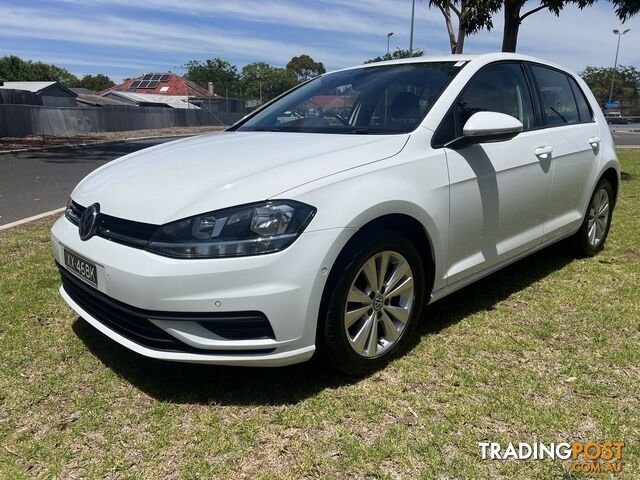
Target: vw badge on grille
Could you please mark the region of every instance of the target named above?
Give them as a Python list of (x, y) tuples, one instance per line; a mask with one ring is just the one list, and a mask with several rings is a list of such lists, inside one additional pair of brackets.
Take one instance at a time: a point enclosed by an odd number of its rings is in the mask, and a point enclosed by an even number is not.
[(85, 241), (91, 238), (95, 234), (97, 226), (97, 219), (100, 211), (100, 207), (98, 203), (94, 203), (85, 210), (80, 218), (79, 223), (79, 233), (81, 240)]

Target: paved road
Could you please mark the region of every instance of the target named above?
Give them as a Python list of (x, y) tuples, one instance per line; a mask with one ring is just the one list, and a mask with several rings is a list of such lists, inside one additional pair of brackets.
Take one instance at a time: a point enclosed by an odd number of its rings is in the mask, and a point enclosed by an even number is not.
[(65, 206), (71, 191), (82, 178), (98, 167), (116, 158), (141, 149), (176, 139), (176, 137), (166, 137), (159, 139), (143, 140), (111, 144), (80, 146), (7, 154), (0, 153), (0, 225), (6, 224), (61, 207)]
[(611, 128), (617, 146), (640, 146), (640, 126), (618, 126), (616, 125)]

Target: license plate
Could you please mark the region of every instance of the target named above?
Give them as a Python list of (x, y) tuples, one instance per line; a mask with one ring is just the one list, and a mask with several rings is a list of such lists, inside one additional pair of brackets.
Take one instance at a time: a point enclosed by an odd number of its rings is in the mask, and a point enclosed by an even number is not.
[(65, 248), (64, 251), (64, 259), (66, 267), (78, 276), (92, 285), (97, 288), (97, 269), (95, 263), (89, 261), (70, 251)]

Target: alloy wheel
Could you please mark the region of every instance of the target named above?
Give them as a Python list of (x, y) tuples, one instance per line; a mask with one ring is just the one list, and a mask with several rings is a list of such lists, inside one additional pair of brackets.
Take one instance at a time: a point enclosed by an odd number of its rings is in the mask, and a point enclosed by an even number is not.
[(407, 260), (399, 253), (392, 251), (384, 251), (374, 255), (366, 261), (355, 277), (348, 292), (344, 313), (344, 326), (349, 344), (355, 352), (364, 357), (371, 358), (379, 356), (389, 350), (401, 337), (410, 318), (415, 298), (413, 272)]
[(603, 240), (607, 231), (610, 215), (610, 205), (609, 194), (605, 188), (601, 188), (594, 195), (590, 205), (587, 227), (587, 234), (589, 242), (593, 247), (597, 247)]

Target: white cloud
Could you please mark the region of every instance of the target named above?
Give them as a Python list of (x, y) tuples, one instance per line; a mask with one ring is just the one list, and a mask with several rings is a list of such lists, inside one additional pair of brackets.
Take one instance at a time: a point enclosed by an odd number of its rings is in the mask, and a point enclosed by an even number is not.
[[(408, 48), (411, 0), (217, 0), (213, 2), (202, 0), (149, 0), (133, 3), (128, 0), (65, 0), (43, 4), (30, 8), (25, 3), (4, 3), (0, 17), (0, 39), (29, 39), (29, 46), (40, 51), (39, 58), (76, 67), (109, 67), (118, 71), (171, 68), (193, 58), (225, 57), (240, 65), (254, 61), (263, 61), (282, 66), (291, 56), (306, 52), (332, 69), (361, 63), (365, 59), (383, 53), (386, 48), (386, 32), (394, 31), (390, 47)], [(587, 64), (610, 65), (613, 61), (616, 40), (610, 30), (619, 25), (609, 2), (582, 11), (569, 7), (558, 18), (547, 12), (540, 12), (526, 19), (521, 26), (518, 52), (543, 57), (579, 71)], [(428, 9), (426, 1), (416, 0), (415, 47), (434, 55), (448, 53), (448, 42), (443, 19), (438, 9)], [(476, 53), (500, 50), (503, 15), (497, 14), (494, 19), (495, 30), (472, 36), (466, 40), (465, 52)], [(637, 47), (640, 24), (640, 17), (629, 21), (626, 27), (633, 29), (622, 41), (620, 64), (640, 65), (640, 51)], [(79, 55), (90, 45), (102, 53)], [(56, 51), (48, 47), (49, 41), (56, 41)]]

